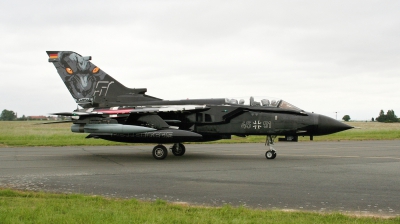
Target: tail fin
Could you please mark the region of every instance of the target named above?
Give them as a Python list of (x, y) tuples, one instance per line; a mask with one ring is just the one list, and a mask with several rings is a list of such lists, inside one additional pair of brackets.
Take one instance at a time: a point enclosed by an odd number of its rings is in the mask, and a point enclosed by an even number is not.
[(147, 88), (135, 89), (127, 88), (91, 62), (90, 63), (91, 57), (84, 57), (72, 51), (47, 51), (49, 58), (49, 62), (53, 63), (64, 83), (77, 103), (83, 108), (98, 107), (125, 106), (124, 104), (140, 101), (157, 101), (162, 100), (157, 98), (145, 95)]

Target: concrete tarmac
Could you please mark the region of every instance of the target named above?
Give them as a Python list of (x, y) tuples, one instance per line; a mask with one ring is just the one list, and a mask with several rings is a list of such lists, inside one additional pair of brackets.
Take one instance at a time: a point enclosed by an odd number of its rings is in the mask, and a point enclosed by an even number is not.
[(267, 160), (264, 155), (267, 148), (262, 144), (186, 144), (186, 155), (177, 158), (171, 152), (166, 159), (161, 161), (153, 159), (151, 152), (153, 145), (131, 146), (95, 147), (78, 146), (74, 147), (30, 147), (0, 148), (0, 186), (26, 190), (91, 194), (122, 198), (134, 198), (148, 200), (162, 199), (166, 201), (208, 206), (220, 206), (226, 204), (247, 206), (254, 208), (306, 210), (311, 211), (339, 211), (345, 213), (358, 213), (368, 215), (400, 215), (400, 141), (364, 141), (276, 143), (277, 159)]

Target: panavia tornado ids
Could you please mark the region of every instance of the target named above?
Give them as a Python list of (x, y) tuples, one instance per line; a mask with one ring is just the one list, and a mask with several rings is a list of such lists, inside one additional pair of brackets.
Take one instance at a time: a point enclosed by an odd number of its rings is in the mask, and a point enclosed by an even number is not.
[(314, 136), (325, 135), (347, 130), (352, 127), (329, 117), (314, 113), (307, 112), (283, 100), (264, 97), (258, 98), (253, 97), (232, 99), (223, 98), (172, 100), (165, 100), (147, 95), (147, 88), (127, 88), (91, 62), (91, 56), (85, 57), (71, 51), (47, 51), (49, 62), (53, 63), (58, 73), (78, 105), (82, 108), (71, 112), (54, 113), (54, 115), (70, 116), (72, 120), (71, 132), (90, 134), (86, 138), (94, 138), (120, 142), (137, 143), (153, 143), (158, 144), (152, 149), (152, 154), (155, 159), (161, 160), (166, 158), (169, 150), (162, 144), (172, 144), (171, 151), (176, 156), (181, 156), (185, 154), (185, 147), (182, 142), (203, 142), (224, 139), (230, 139), (232, 135), (244, 137), (250, 135), (261, 135), (266, 136), (266, 144), (269, 148), (265, 155), (267, 159), (274, 159), (277, 154), (273, 146), (276, 136), (282, 136), (279, 141), (297, 142), (299, 136), (309, 136), (312, 141)]

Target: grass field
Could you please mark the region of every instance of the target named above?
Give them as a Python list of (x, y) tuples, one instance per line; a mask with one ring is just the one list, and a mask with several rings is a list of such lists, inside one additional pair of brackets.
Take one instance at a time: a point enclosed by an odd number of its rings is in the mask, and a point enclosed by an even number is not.
[(232, 223), (368, 223), (400, 223), (400, 217), (388, 218), (366, 217), (357, 217), (347, 216), (337, 213), (325, 214), (306, 212), (289, 212), (269, 210), (259, 210), (249, 209), (242, 207), (236, 208), (228, 206), (213, 208), (171, 204), (164, 201), (158, 200), (154, 202), (142, 202), (135, 199), (126, 200), (124, 199), (108, 199), (103, 197), (72, 194), (58, 194), (27, 192), (23, 192), (5, 189), (0, 189), (0, 223), (117, 223)]
[[(104, 146), (109, 145), (128, 145), (125, 143), (112, 142), (98, 139), (86, 139), (87, 134), (71, 133), (70, 128), (71, 124), (67, 123), (61, 124), (35, 125), (39, 122), (29, 121), (0, 121), (0, 146), (4, 147), (11, 146), (57, 146), (80, 145), (100, 145)], [(400, 139), (400, 123), (359, 122), (348, 122), (347, 124), (358, 128), (345, 131), (330, 135), (314, 137), (314, 141), (330, 141), (353, 140), (387, 140)], [(249, 136), (244, 138), (233, 136), (233, 139), (229, 140), (222, 140), (210, 143), (261, 143), (265, 142), (265, 136)], [(299, 137), (299, 141), (308, 141), (310, 137)]]

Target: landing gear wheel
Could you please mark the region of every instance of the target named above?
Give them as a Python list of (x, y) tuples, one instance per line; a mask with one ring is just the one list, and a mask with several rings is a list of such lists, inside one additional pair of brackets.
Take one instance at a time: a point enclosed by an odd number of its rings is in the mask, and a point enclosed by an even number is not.
[(176, 156), (181, 156), (185, 154), (185, 146), (183, 144), (179, 143), (175, 144), (174, 145), (171, 149), (172, 149), (172, 153)]
[(271, 150), (268, 150), (265, 154), (266, 158), (269, 159), (274, 159), (276, 156), (277, 155), (275, 151)]
[(168, 151), (166, 147), (162, 145), (158, 145), (154, 147), (152, 153), (153, 157), (158, 160), (162, 160), (166, 158), (168, 154)]

